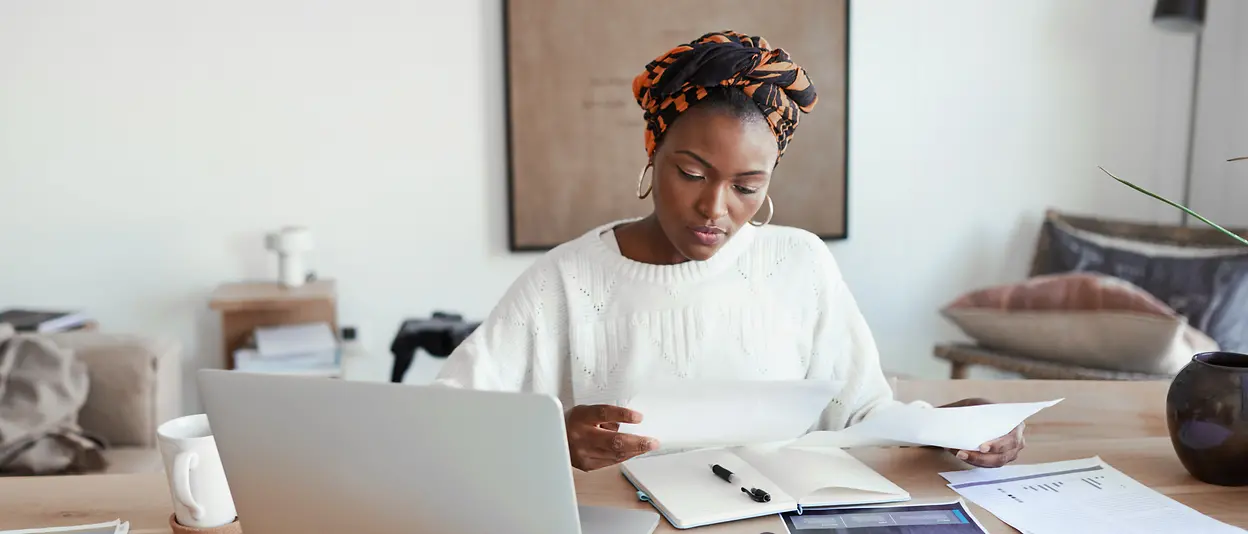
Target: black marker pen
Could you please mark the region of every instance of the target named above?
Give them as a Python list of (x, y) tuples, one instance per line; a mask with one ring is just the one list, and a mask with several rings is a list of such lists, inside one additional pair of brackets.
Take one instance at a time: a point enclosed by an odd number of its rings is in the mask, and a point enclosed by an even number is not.
[[(756, 502), (770, 502), (771, 496), (765, 491), (757, 488), (747, 489), (741, 486), (741, 491), (747, 494), (750, 498)], [(734, 483), (734, 479), (739, 479), (730, 471), (716, 464), (710, 466), (712, 471), (716, 476), (729, 483)]]

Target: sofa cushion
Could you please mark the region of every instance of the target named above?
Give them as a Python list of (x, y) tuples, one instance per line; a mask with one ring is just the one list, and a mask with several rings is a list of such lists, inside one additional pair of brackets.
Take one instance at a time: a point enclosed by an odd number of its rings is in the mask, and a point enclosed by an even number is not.
[(163, 460), (159, 449), (142, 447), (120, 447), (105, 450), (103, 454), (106, 464), (103, 474), (155, 473), (164, 472)]
[(1192, 326), (1213, 338), (1225, 350), (1248, 353), (1248, 250), (1227, 239), (1226, 247), (1200, 246), (1182, 246), (1128, 239), (1077, 228), (1058, 218), (1049, 218), (1042, 229), (1043, 238), (1049, 244), (1037, 259), (1034, 273), (1039, 275), (1070, 272), (1098, 273), (1120, 278), (1141, 288), (1187, 319)]
[(1089, 273), (1070, 273), (1035, 277), (1020, 283), (983, 288), (962, 295), (941, 310), (942, 314), (982, 346), (1038, 359), (1088, 367), (1155, 374), (1174, 375), (1197, 353), (1218, 349), (1218, 344), (1208, 336), (1188, 325), (1183, 317), (1141, 288), (1117, 278)]
[[(177, 373), (178, 343), (168, 339), (131, 335), (94, 332), (67, 332), (49, 335), (57, 345), (74, 351), (76, 358), (86, 364), (90, 381), (90, 389), (86, 403), (79, 413), (79, 421), (83, 428), (104, 439), (109, 447), (141, 446), (154, 447), (156, 443), (156, 427), (162, 422), (177, 415), (168, 412), (178, 404), (161, 398), (180, 393), (170, 382), (181, 377), (159, 379), (161, 375), (170, 371)], [(174, 366), (171, 370), (160, 366)]]

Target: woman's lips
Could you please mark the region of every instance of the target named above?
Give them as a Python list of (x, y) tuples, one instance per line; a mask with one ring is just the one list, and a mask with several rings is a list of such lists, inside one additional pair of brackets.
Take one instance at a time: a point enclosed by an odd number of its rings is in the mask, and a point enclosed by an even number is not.
[(704, 246), (712, 246), (720, 242), (725, 237), (725, 232), (721, 229), (717, 227), (705, 226), (692, 227), (691, 229), (696, 239)]

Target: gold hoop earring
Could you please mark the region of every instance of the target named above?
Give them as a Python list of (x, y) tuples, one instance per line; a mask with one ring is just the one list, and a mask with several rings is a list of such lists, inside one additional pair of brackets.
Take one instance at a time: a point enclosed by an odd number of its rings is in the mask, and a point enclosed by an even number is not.
[(748, 223), (754, 226), (760, 227), (770, 223), (775, 213), (774, 204), (770, 196), (768, 194), (766, 197), (767, 205), (768, 203), (769, 213), (767, 219), (761, 223), (757, 223), (752, 218)]
[(642, 186), (647, 171), (653, 168), (653, 164), (648, 163), (643, 169), (639, 175), (637, 187), (637, 195), (639, 199), (644, 199), (652, 192), (653, 186), (653, 177), (650, 184), (643, 193)]

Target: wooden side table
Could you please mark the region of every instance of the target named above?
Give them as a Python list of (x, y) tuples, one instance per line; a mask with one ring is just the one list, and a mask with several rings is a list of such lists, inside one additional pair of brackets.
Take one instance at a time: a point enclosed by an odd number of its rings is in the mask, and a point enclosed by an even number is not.
[(951, 362), (951, 379), (967, 379), (970, 365), (979, 365), (1016, 373), (1025, 378), (1034, 379), (1067, 380), (1170, 380), (1170, 376), (1106, 369), (1093, 368), (1040, 360), (1017, 355), (998, 352), (972, 344), (962, 343), (937, 344), (933, 354), (938, 358)]
[(220, 286), (213, 292), (209, 304), (211, 309), (218, 311), (221, 315), (225, 369), (234, 369), (234, 352), (245, 345), (255, 328), (314, 322), (327, 322), (333, 332), (338, 333), (336, 283), (332, 280), (317, 280), (296, 288), (286, 288), (275, 282), (249, 282), (227, 283)]

